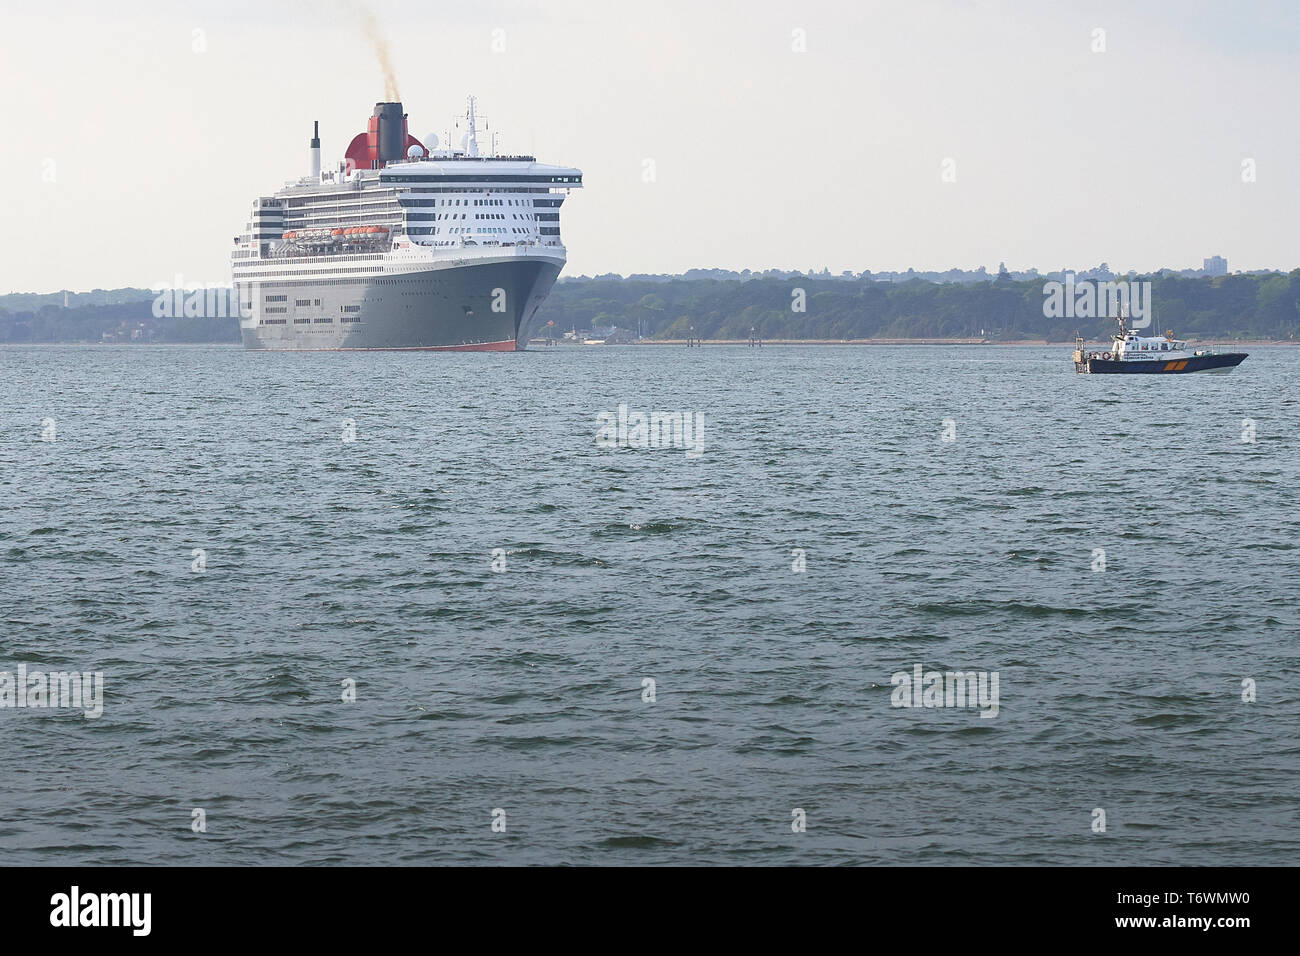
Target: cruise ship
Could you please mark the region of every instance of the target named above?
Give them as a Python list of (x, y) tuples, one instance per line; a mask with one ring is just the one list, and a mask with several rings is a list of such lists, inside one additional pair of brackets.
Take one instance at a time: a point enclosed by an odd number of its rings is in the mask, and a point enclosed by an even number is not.
[(480, 155), (474, 99), (469, 97), (464, 138), (453, 148), (439, 148), (436, 136), (423, 143), (411, 135), (401, 102), (377, 102), (365, 132), (356, 135), (335, 169), (321, 169), (319, 122), (310, 143), (310, 174), (254, 201), (243, 235), (235, 237), (232, 264), (244, 348), (255, 350), (409, 349), (430, 350), (512, 351), (526, 347), (537, 314), (566, 261), (566, 250), (560, 235), (559, 211), (570, 190), (583, 185), (580, 169), (538, 163), (533, 156)]

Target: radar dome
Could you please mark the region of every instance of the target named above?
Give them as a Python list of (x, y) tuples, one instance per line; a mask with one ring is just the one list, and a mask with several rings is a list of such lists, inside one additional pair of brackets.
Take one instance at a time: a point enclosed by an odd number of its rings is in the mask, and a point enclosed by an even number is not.
[(418, 145), (412, 144), (407, 151), (407, 155), (409, 159), (417, 159), (423, 157), (423, 149)]
[(428, 149), (432, 150), (437, 148), (439, 144), (439, 138), (435, 133), (430, 133), (425, 136), (423, 141)]

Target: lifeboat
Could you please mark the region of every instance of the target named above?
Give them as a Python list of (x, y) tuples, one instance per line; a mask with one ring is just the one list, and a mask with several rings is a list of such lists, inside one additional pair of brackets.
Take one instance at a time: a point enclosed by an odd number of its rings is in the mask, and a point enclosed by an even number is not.
[(297, 238), (297, 233), (293, 231), (289, 231), (282, 234), (284, 235), (281, 237), (286, 240), (293, 240)]

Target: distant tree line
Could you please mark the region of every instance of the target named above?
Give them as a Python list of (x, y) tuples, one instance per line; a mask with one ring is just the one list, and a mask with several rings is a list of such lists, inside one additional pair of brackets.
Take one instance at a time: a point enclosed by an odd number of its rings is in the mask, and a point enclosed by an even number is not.
[[(983, 283), (896, 282), (805, 276), (740, 279), (606, 277), (566, 279), (556, 284), (539, 317), (543, 326), (550, 320), (556, 338), (564, 331), (616, 327), (653, 339), (685, 338), (690, 331), (706, 339), (745, 339), (752, 328), (764, 339), (969, 338), (993, 340), (1040, 339), (1056, 342), (1070, 341), (1077, 330), (1090, 339), (1106, 338), (1115, 325), (1111, 317), (1049, 318), (1044, 313), (1044, 282), (1017, 280), (1005, 274)], [(1152, 329), (1189, 337), (1294, 339), (1300, 329), (1300, 271), (1286, 273), (1237, 274), (1213, 278), (1166, 275), (1121, 277), (1151, 283)], [(151, 296), (137, 299), (67, 307), (48, 301), (33, 308), (15, 308), (12, 296), (0, 297), (0, 342), (239, 342), (237, 318), (154, 318)]]
[[(704, 339), (745, 339), (751, 328), (767, 339), (959, 338), (1072, 340), (1076, 330), (1092, 339), (1108, 337), (1115, 325), (1112, 317), (1050, 318), (1044, 315), (1044, 280), (1021, 281), (1005, 277), (981, 283), (888, 282), (794, 276), (780, 279), (762, 277), (748, 280), (676, 279), (666, 281), (600, 278), (560, 281), (543, 307), (542, 321), (553, 320), (557, 330), (618, 326), (651, 338), (685, 338), (691, 328)], [(1179, 335), (1197, 337), (1292, 339), (1300, 329), (1300, 271), (1190, 278), (1173, 275), (1116, 277), (1151, 282), (1152, 329), (1174, 329)]]
[(180, 343), (238, 343), (240, 338), (237, 318), (184, 317), (159, 319), (154, 317), (152, 307), (154, 299), (151, 295), (147, 300), (97, 305), (83, 305), (67, 308), (60, 305), (47, 304), (30, 311), (12, 311), (0, 305), (0, 343), (75, 343), (108, 341), (140, 344), (157, 342)]

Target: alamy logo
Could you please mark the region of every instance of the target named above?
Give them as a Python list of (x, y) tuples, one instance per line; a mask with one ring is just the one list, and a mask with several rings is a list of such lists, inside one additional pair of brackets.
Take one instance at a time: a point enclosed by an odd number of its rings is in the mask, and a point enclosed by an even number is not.
[(1049, 281), (1044, 284), (1043, 316), (1047, 318), (1106, 318), (1124, 315), (1129, 318), (1128, 326), (1134, 330), (1150, 326), (1151, 293), (1150, 282), (1144, 281), (1097, 282), (1085, 280), (1076, 283), (1074, 276), (1067, 274), (1066, 282)]
[(98, 719), (103, 713), (103, 672), (28, 672), (26, 664), (19, 664), (14, 672), (0, 671), (0, 708), (67, 709), (81, 709), (85, 718)]
[(131, 927), (135, 936), (149, 936), (151, 929), (151, 893), (81, 893), (78, 886), (74, 885), (69, 893), (58, 893), (51, 897), (50, 924), (55, 927)]
[(997, 716), (999, 709), (999, 672), (969, 671), (925, 672), (922, 664), (915, 664), (911, 674), (903, 670), (892, 675), (891, 706), (896, 708), (925, 707), (980, 707), (980, 718), (992, 718)]
[(623, 447), (638, 448), (683, 448), (687, 458), (699, 458), (703, 452), (704, 428), (703, 415), (699, 412), (651, 412), (629, 411), (627, 404), (619, 404), (617, 412), (600, 412), (597, 417), (600, 427), (595, 440), (598, 447), (605, 448)]
[(157, 293), (152, 306), (152, 313), (155, 318), (222, 318), (235, 317), (247, 319), (252, 317), (251, 304), (245, 305), (232, 285), (228, 283), (185, 283), (182, 276), (177, 273), (174, 284), (159, 280), (150, 287)]

